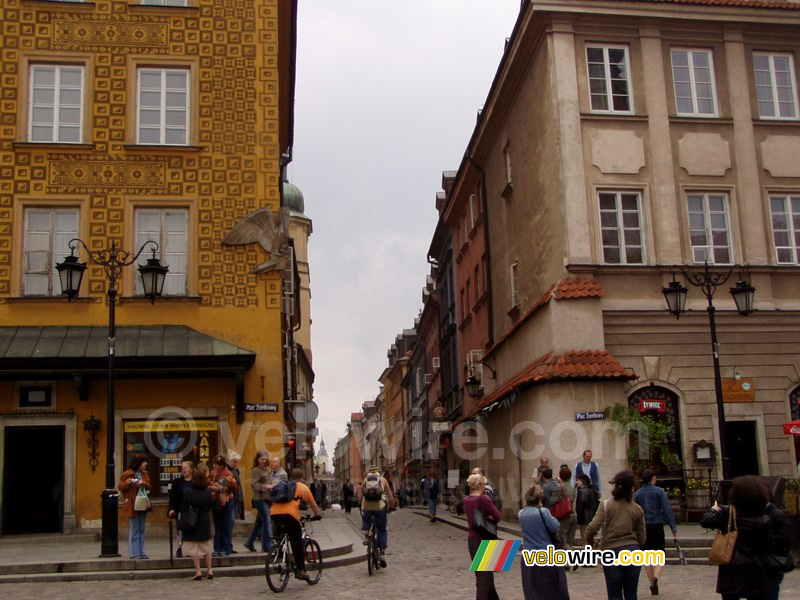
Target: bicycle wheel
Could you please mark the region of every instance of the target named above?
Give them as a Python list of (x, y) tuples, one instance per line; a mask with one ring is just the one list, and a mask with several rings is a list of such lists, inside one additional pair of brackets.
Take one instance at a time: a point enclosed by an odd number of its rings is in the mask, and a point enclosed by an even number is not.
[(306, 539), (304, 543), (305, 569), (308, 575), (307, 583), (311, 585), (317, 584), (321, 577), (323, 566), (323, 562), (321, 549), (318, 543), (312, 539)]
[(374, 569), (376, 571), (380, 569), (380, 551), (378, 547), (377, 540), (373, 546), (373, 553), (372, 557)]
[(287, 587), (289, 576), (289, 569), (287, 564), (282, 543), (272, 547), (268, 553), (266, 559), (265, 572), (268, 585), (272, 591), (278, 593), (283, 591)]
[(374, 536), (370, 536), (368, 540), (367, 551), (367, 557), (368, 571), (369, 575), (373, 575), (375, 565), (374, 560), (374, 552), (377, 545)]

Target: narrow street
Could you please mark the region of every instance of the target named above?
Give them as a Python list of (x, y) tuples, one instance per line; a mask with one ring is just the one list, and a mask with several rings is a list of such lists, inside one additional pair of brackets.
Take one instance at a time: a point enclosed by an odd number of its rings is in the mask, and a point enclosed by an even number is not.
[[(313, 587), (292, 578), (282, 596), (288, 598), (319, 598), (329, 600), (358, 599), (405, 600), (418, 597), (446, 600), (457, 598), (464, 600), (474, 597), (474, 575), (468, 571), (470, 561), (467, 549), (465, 532), (442, 523), (432, 523), (407, 508), (390, 515), (389, 533), (388, 568), (369, 577), (365, 562), (351, 566), (325, 570), (319, 584)], [(213, 581), (191, 582), (191, 571), (187, 571), (185, 579), (153, 581), (151, 585), (133, 581), (17, 584), (0, 588), (16, 600), (52, 597), (62, 600), (104, 600), (109, 597), (128, 597), (156, 592), (163, 597), (182, 597), (189, 594), (199, 599), (223, 595), (230, 598), (273, 597), (263, 577), (218, 577)], [(713, 593), (717, 568), (704, 566), (670, 567), (666, 568), (661, 581), (660, 599), (705, 600), (719, 597)], [(605, 599), (604, 579), (600, 568), (582, 569), (568, 575), (571, 598)], [(504, 599), (518, 599), (522, 597), (520, 578), (520, 556), (509, 573), (499, 573), (494, 576), (500, 597)], [(800, 573), (796, 571), (785, 578), (781, 595), (782, 600), (800, 600)], [(643, 573), (640, 582), (640, 598), (651, 598)], [(358, 524), (358, 512), (353, 512), (349, 517), (355, 528)], [(329, 513), (326, 518), (345, 519), (348, 515)]]

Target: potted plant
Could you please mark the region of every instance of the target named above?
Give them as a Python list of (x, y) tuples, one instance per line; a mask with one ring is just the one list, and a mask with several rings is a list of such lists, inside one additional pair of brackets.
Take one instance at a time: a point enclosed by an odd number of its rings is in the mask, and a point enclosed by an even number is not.
[(707, 479), (690, 478), (686, 479), (685, 485), (686, 487), (686, 497), (687, 507), (691, 510), (700, 510), (704, 511), (708, 509), (710, 505), (709, 496), (710, 481)]
[(686, 505), (683, 501), (683, 496), (680, 487), (666, 487), (664, 490), (670, 502), (671, 508), (677, 522), (685, 521), (685, 516)]
[[(629, 466), (636, 472), (640, 472), (647, 468), (651, 468), (658, 473), (662, 467), (668, 472), (680, 471), (681, 462), (676, 454), (671, 452), (669, 446), (670, 427), (648, 415), (643, 415), (638, 411), (617, 403), (612, 407), (607, 407), (604, 412), (606, 419), (613, 422), (621, 433), (629, 433), (629, 445), (627, 452)], [(639, 443), (639, 434), (645, 430), (647, 434), (647, 443), (643, 448)]]

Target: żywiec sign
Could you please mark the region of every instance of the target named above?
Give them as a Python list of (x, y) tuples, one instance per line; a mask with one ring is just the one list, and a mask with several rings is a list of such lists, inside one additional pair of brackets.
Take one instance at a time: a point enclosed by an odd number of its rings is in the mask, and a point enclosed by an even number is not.
[(666, 412), (666, 403), (663, 399), (649, 398), (644, 398), (637, 403), (637, 407), (640, 413), (644, 413), (650, 411), (662, 412)]
[(245, 412), (278, 412), (279, 406), (278, 404), (262, 403), (245, 403)]
[(604, 411), (591, 411), (589, 412), (577, 412), (575, 418), (576, 421), (603, 420), (604, 420)]

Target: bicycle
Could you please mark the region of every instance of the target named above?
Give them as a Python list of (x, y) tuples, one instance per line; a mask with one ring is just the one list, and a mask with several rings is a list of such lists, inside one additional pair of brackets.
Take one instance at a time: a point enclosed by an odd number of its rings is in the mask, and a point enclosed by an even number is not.
[(377, 535), (377, 515), (373, 512), (370, 517), (370, 527), (366, 533), (367, 555), (366, 553), (367, 560), (368, 572), (370, 576), (376, 571), (380, 569), (380, 550), (378, 546)]
[[(284, 531), (269, 551), (266, 558), (265, 573), (269, 588), (276, 593), (282, 592), (287, 586), (290, 573), (295, 570), (295, 564), (288, 533)], [(305, 559), (305, 569), (308, 576), (306, 580), (309, 585), (314, 585), (320, 581), (323, 567), (322, 554), (320, 546), (311, 536), (312, 531), (306, 529), (306, 522), (320, 519), (316, 517), (305, 515), (301, 519), (301, 525), (303, 532), (303, 544)]]

